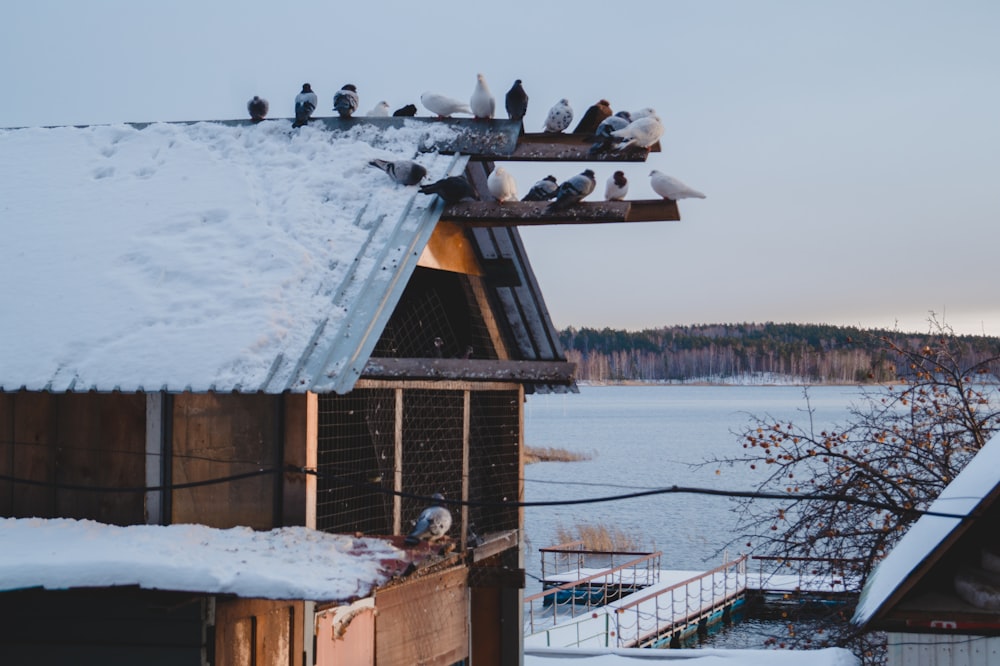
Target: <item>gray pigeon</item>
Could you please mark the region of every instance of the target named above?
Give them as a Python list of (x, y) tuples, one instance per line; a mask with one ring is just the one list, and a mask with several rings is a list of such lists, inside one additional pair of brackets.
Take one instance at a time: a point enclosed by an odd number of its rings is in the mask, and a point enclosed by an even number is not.
[(593, 170), (587, 169), (585, 171), (566, 180), (559, 186), (554, 201), (548, 206), (547, 210), (557, 210), (569, 207), (577, 203), (594, 191), (596, 185), (595, 176)]
[(440, 503), (444, 498), (442, 494), (436, 492), (433, 496), (435, 503), (423, 510), (419, 516), (414, 527), (404, 540), (406, 545), (415, 545), (423, 541), (432, 543), (444, 539), (452, 523), (452, 517), (450, 511)]
[(549, 175), (544, 178), (536, 182), (521, 201), (547, 201), (552, 199), (556, 194), (558, 187), (556, 177)]
[(256, 123), (260, 122), (267, 116), (269, 105), (267, 100), (255, 95), (247, 104), (247, 109), (253, 122)]
[(595, 153), (609, 149), (620, 141), (612, 135), (613, 132), (625, 128), (631, 121), (631, 114), (627, 111), (620, 111), (615, 114), (603, 120), (598, 126), (595, 132), (596, 141), (591, 147), (590, 152)]
[(309, 83), (303, 84), (301, 92), (295, 97), (295, 120), (292, 127), (300, 127), (308, 123), (317, 105), (317, 95), (313, 92)]
[(472, 186), (466, 178), (462, 176), (450, 176), (420, 187), (419, 192), (423, 194), (431, 195), (438, 194), (446, 204), (451, 204), (456, 203), (465, 199), (480, 199)]
[(505, 106), (508, 116), (512, 120), (522, 121), (526, 113), (528, 104), (528, 96), (523, 88), (521, 79), (517, 79), (505, 96)]
[(356, 86), (352, 84), (346, 84), (339, 90), (335, 94), (333, 98), (333, 110), (336, 111), (341, 118), (350, 118), (359, 106), (359, 98)]
[(408, 186), (417, 184), (426, 176), (427, 172), (426, 168), (419, 164), (410, 160), (390, 161), (379, 159), (372, 159), (368, 165), (378, 168), (382, 170), (387, 174), (397, 183)]

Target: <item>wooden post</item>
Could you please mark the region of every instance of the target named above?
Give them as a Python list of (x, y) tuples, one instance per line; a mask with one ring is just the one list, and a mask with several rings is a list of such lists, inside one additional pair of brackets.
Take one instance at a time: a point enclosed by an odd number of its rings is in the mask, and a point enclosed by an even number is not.
[(468, 507), (465, 503), (469, 500), (470, 462), (470, 441), (471, 419), (471, 393), (468, 389), (463, 394), (463, 425), (462, 458), (462, 499), (460, 528), (461, 532), (459, 536), (460, 542), (460, 552), (465, 552), (467, 545), (466, 541), (468, 521)]
[(403, 388), (395, 388), (395, 408), (394, 457), (394, 473), (393, 488), (396, 493), (393, 498), (393, 534), (402, 534), (402, 498), (398, 493), (402, 492), (403, 458)]

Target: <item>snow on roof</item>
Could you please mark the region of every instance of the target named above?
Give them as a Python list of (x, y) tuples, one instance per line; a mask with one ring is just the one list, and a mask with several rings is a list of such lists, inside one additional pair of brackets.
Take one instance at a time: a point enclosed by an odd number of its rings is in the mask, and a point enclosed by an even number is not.
[(687, 666), (797, 666), (806, 662), (811, 666), (856, 666), (861, 663), (850, 651), (842, 648), (829, 648), (816, 650), (682, 649), (620, 648), (602, 649), (555, 648), (526, 648), (524, 654), (524, 666), (568, 666), (575, 663), (584, 666), (640, 666), (654, 662), (678, 661)]
[(198, 525), (153, 526), (149, 525), (115, 526), (85, 519), (0, 519), (0, 591), (30, 588), (62, 589), (85, 587), (137, 586), (149, 589), (227, 594), (250, 598), (345, 601), (366, 596), (377, 586), (388, 581), (392, 573), (406, 567), (408, 554), (383, 540), (330, 534), (301, 527), (289, 527), (262, 532), (245, 528), (219, 529)]
[[(0, 246), (0, 308), (7, 324), (0, 333), (0, 390), (236, 390), (308, 390), (313, 382), (343, 373), (343, 359), (331, 357), (334, 344), (349, 338), (352, 353), (368, 340), (357, 333), (372, 322), (351, 320), (353, 302), (385, 297), (386, 285), (405, 281), (441, 212), (440, 200), (394, 183), (384, 172), (366, 165), (371, 158), (415, 159), (428, 168), (428, 182), (465, 168), (465, 158), (418, 152), (456, 135), (452, 125), (408, 120), (398, 128), (359, 123), (345, 131), (331, 131), (321, 122), (294, 131), (285, 119), (257, 124), (212, 122), (0, 130), (0, 222), (5, 240)], [(314, 376), (302, 379), (302, 367)]]
[[(884, 559), (877, 566), (863, 588), (852, 622), (863, 626), (875, 616), (898, 588), (906, 582), (915, 572), (963, 522), (962, 518), (923, 514), (911, 527)], [(929, 507), (929, 512), (967, 517), (999, 483), (997, 472), (1000, 467), (1000, 434), (990, 439)]]

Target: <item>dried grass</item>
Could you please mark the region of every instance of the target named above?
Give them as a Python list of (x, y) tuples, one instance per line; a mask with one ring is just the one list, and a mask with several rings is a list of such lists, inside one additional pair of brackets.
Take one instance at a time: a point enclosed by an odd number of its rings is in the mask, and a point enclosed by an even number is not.
[(557, 526), (557, 543), (566, 543), (576, 541), (583, 541), (582, 547), (584, 550), (625, 552), (637, 552), (642, 550), (642, 539), (631, 534), (627, 534), (617, 527), (609, 527), (605, 525), (590, 525), (577, 523), (572, 529), (568, 529), (561, 525)]
[(546, 447), (539, 447), (525, 446), (525, 464), (541, 462), (572, 462), (577, 461), (590, 460), (592, 456), (586, 453), (572, 452), (562, 448)]

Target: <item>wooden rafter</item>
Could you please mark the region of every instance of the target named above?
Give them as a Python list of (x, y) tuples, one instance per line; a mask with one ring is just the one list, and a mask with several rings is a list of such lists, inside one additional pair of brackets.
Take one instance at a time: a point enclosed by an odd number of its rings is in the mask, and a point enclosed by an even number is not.
[(584, 202), (561, 210), (551, 211), (547, 202), (508, 202), (501, 204), (495, 201), (463, 202), (446, 207), (441, 219), (469, 226), (518, 226), (584, 224), (663, 221), (680, 221), (680, 216), (676, 201), (659, 199), (615, 202)]
[(569, 385), (573, 382), (575, 364), (564, 361), (517, 361), (415, 358), (373, 358), (368, 360), (362, 373), (362, 378), (373, 379), (412, 379), (486, 381), (490, 382), (501, 381)]

